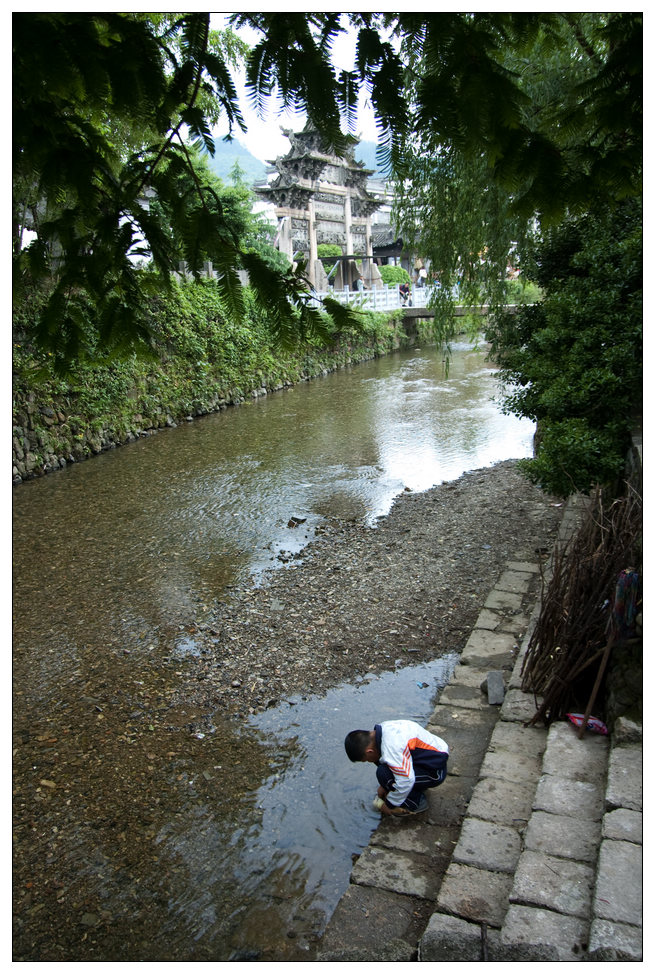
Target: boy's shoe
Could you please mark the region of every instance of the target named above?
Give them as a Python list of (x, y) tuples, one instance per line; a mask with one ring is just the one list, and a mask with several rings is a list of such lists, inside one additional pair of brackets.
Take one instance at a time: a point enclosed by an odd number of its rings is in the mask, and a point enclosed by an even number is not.
[(373, 806), (377, 811), (381, 811), (382, 807), (383, 807), (384, 803), (383, 799), (379, 797), (375, 797), (373, 801)]
[(411, 814), (416, 814), (424, 812), (428, 810), (429, 804), (426, 795), (422, 793), (420, 799), (416, 808)]

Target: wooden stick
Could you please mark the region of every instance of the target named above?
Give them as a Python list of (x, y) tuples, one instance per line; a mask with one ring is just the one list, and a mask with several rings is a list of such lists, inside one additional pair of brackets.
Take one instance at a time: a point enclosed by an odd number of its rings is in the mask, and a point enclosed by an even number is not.
[(587, 722), (593, 708), (596, 699), (614, 641), (614, 637), (612, 637), (605, 648), (597, 676), (587, 708), (585, 712), (582, 724), (578, 730), (578, 738), (582, 739), (587, 726)]

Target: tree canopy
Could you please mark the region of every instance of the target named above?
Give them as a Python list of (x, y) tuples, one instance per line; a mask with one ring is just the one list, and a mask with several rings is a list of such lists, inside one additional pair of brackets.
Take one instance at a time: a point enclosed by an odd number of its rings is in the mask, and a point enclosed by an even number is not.
[[(231, 31), (219, 36), (210, 30), (209, 14), (153, 15), (102, 13), (42, 13), (13, 15), (14, 196), (14, 292), (19, 303), (30, 286), (46, 287), (50, 292), (34, 338), (64, 367), (77, 357), (148, 343), (142, 297), (147, 288), (165, 285), (181, 256), (193, 274), (199, 273), (204, 258), (210, 253), (226, 307), (236, 315), (243, 314), (243, 294), (237, 271), (246, 269), (254, 292), (279, 338), (325, 331), (325, 318), (314, 306), (303, 274), (273, 266), (259, 251), (242, 243), (233, 219), (208, 181), (200, 179), (193, 161), (193, 149), (211, 153), (214, 145), (210, 127), (220, 118), (227, 119), (230, 132), (245, 128), (230, 70), (243, 49)], [(350, 320), (349, 312), (333, 301), (325, 306), (337, 320)], [(147, 255), (158, 276), (143, 274), (135, 262)], [(26, 227), (36, 234), (29, 246), (21, 246)]]
[[(633, 14), (436, 13), (432, 14), (245, 13), (232, 15), (231, 26), (250, 25), (261, 37), (246, 55), (233, 30), (220, 35), (210, 30), (209, 14), (38, 13), (14, 15), (14, 149), (16, 294), (26, 282), (50, 282), (52, 291), (38, 336), (64, 362), (88, 349), (91, 329), (105, 347), (148, 340), (139, 313), (141, 291), (150, 283), (130, 258), (148, 252), (162, 286), (181, 252), (193, 273), (199, 272), (203, 254), (211, 254), (226, 304), (238, 314), (243, 302), (237, 271), (247, 269), (254, 292), (282, 338), (320, 329), (325, 319), (313, 306), (303, 272), (277, 271), (259, 254), (243, 246), (213, 189), (196, 178), (190, 146), (212, 153), (212, 124), (224, 118), (231, 133), (245, 126), (231, 75), (239, 57), (245, 55), (250, 97), (263, 113), (271, 94), (286, 108), (303, 109), (331, 146), (342, 149), (356, 126), (355, 106), (362, 86), (377, 115), (382, 158), (399, 188), (397, 216), (407, 240), (413, 238), (442, 274), (493, 291), (510, 246), (522, 243), (536, 217), (542, 226), (583, 211), (601, 197), (609, 203), (641, 193), (641, 15)], [(354, 70), (338, 71), (330, 63), (333, 43), (347, 25), (357, 33)], [(20, 249), (20, 230), (30, 224), (37, 233), (34, 243)], [(348, 310), (326, 301), (327, 311), (343, 320)], [(145, 193), (155, 194), (161, 208), (149, 207)]]
[[(408, 137), (393, 142), (388, 153), (397, 177), (396, 220), (408, 245), (430, 260), (445, 286), (440, 298), (445, 303), (452, 284), (458, 282), (465, 302), (500, 305), (505, 295), (505, 268), (509, 260), (515, 264), (534, 231), (595, 207), (599, 200), (611, 204), (641, 193), (641, 17), (621, 14), (477, 14), (473, 16), (435, 15), (417, 38), (405, 37), (402, 48), (410, 68), (410, 104), (416, 105)], [(448, 338), (449, 315), (443, 313), (441, 338)]]
[(587, 492), (597, 483), (614, 488), (621, 480), (632, 427), (640, 421), (642, 402), (642, 282), (641, 201), (628, 199), (613, 207), (603, 203), (587, 214), (572, 216), (544, 233), (525, 257), (531, 276), (544, 290), (544, 300), (513, 315), (499, 313), (487, 331), (507, 389), (504, 409), (537, 422), (537, 456), (521, 463), (529, 478), (560, 497), (578, 491)]

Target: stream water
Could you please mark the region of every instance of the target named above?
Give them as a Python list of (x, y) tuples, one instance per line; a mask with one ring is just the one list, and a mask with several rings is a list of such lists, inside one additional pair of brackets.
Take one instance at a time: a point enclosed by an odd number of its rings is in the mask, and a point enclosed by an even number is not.
[[(73, 731), (80, 749), (86, 732), (81, 700), (102, 713), (102, 695), (127, 693), (139, 707), (158, 693), (158, 650), (166, 635), (237, 584), (265, 583), (266, 571), (280, 565), (280, 554), (300, 551), (326, 517), (358, 518), (373, 524), (405, 487), (418, 491), (497, 461), (531, 455), (533, 424), (503, 415), (495, 402), (496, 378), (480, 350), (463, 343), (455, 346), (448, 376), (436, 349), (395, 354), (161, 433), (16, 488), (13, 493), (15, 731), (23, 736), (14, 760), (24, 776), (50, 775), (34, 764), (36, 727), (53, 735), (56, 761), (65, 762), (63, 736)], [(321, 930), (347, 884), (353, 855), (365, 847), (378, 819), (370, 806), (373, 783), (365, 766), (343, 767), (342, 740), (349, 729), (384, 719), (391, 686), (394, 708), (425, 722), (437, 689), (447, 682), (456, 660), (448, 656), (420, 668), (405, 668), (331, 691), (325, 697), (287, 702), (237, 728), (227, 722), (215, 728), (215, 752), (240, 746), (257, 749), (256, 767), (236, 816), (192, 787), (180, 805), (157, 797), (157, 813), (129, 838), (144, 850), (122, 887), (112, 872), (113, 846), (90, 837), (89, 823), (53, 799), (35, 805), (43, 835), (54, 830), (89, 891), (100, 890), (111, 917), (127, 916), (126, 903), (145, 896), (149, 903), (147, 929), (131, 957), (116, 953), (94, 959), (228, 960), (258, 956), (286, 956), (292, 939), (297, 960)], [(173, 779), (192, 783), (202, 773), (189, 756), (184, 770), (162, 754), (166, 742), (151, 741), (149, 793), (164, 794)], [(108, 714), (102, 746), (117, 764), (122, 760), (110, 747)], [(287, 528), (290, 517), (304, 519), (301, 532)], [(149, 677), (128, 667), (146, 661)], [(120, 799), (107, 795), (108, 815)], [(220, 755), (205, 779), (221, 770)], [(130, 745), (129, 728), (120, 735)]]

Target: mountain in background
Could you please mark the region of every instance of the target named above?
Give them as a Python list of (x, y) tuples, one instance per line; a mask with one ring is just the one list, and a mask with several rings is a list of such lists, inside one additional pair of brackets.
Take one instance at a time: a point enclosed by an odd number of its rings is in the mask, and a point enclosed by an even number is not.
[[(213, 157), (207, 157), (208, 165), (223, 181), (227, 185), (231, 184), (230, 172), (237, 162), (244, 173), (243, 179), (247, 184), (251, 184), (266, 177), (267, 165), (258, 159), (242, 144), (236, 138), (229, 142), (217, 140), (215, 146), (215, 153)], [(371, 141), (362, 141), (355, 149), (355, 159), (363, 163), (367, 169), (374, 170), (376, 177), (380, 175), (376, 158), (376, 143)]]
[(355, 150), (355, 159), (363, 163), (367, 169), (375, 170), (373, 178), (383, 178), (376, 156), (377, 143), (363, 140), (359, 144)]
[(267, 166), (253, 155), (250, 151), (237, 140), (233, 139), (230, 143), (218, 139), (215, 144), (215, 153), (213, 157), (206, 157), (209, 166), (223, 181), (227, 185), (233, 184), (229, 174), (237, 162), (244, 173), (243, 178), (248, 185), (265, 178)]

